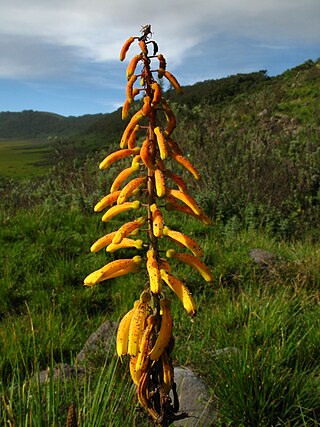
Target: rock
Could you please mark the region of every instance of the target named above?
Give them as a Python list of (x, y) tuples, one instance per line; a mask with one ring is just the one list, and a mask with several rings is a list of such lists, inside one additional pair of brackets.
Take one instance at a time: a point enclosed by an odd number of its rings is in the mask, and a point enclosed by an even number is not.
[(262, 249), (252, 249), (249, 254), (252, 259), (262, 268), (268, 269), (272, 269), (275, 265), (276, 259), (275, 255), (269, 252)]
[(177, 385), (177, 392), (179, 397), (180, 407), (180, 412), (184, 411), (188, 413), (189, 417), (185, 419), (174, 422), (174, 426), (180, 426), (191, 427), (195, 426), (200, 427), (209, 427), (213, 424), (216, 414), (216, 409), (213, 401), (213, 397), (207, 384), (194, 373), (191, 369), (183, 367), (175, 367), (174, 370), (175, 381)]
[(233, 354), (236, 354), (241, 355), (241, 351), (238, 348), (234, 347), (225, 347), (227, 348), (218, 349), (214, 351), (214, 355), (217, 357), (224, 356), (229, 356)]
[(94, 333), (93, 332), (85, 343), (83, 349), (78, 353), (77, 358), (77, 363), (81, 365), (87, 360), (101, 356), (102, 358), (106, 358), (111, 351), (114, 347), (117, 327), (117, 323), (112, 321), (106, 320)]
[(45, 370), (40, 371), (38, 375), (40, 385), (41, 384), (45, 384), (51, 381), (51, 377), (53, 381), (79, 378), (84, 376), (85, 372), (84, 368), (79, 367), (75, 367), (64, 363), (60, 363), (54, 367), (51, 374), (51, 368), (49, 367)]

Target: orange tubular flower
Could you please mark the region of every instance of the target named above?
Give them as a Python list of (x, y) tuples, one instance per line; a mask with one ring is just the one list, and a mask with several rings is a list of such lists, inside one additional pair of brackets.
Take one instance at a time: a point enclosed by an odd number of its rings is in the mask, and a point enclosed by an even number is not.
[(151, 154), (151, 143), (149, 137), (147, 136), (142, 145), (140, 152), (141, 159), (145, 165), (147, 169), (151, 170), (155, 169), (155, 164), (154, 166), (153, 160)]
[(113, 205), (116, 201), (117, 203), (118, 196), (120, 195), (120, 191), (116, 191), (111, 194), (109, 194), (101, 199), (95, 206), (94, 209), (95, 212), (99, 212), (105, 208), (105, 207)]
[(138, 154), (140, 150), (139, 148), (135, 148), (133, 149), (122, 149), (112, 153), (109, 155), (100, 163), (99, 168), (103, 170), (104, 169), (105, 169), (113, 163), (121, 159), (129, 156)]
[(134, 57), (133, 57), (128, 66), (126, 72), (127, 80), (129, 80), (134, 74), (136, 67), (138, 63), (142, 58), (142, 54), (139, 54)]
[(168, 71), (166, 69), (163, 74), (168, 80), (177, 92), (181, 94), (182, 93), (182, 89), (176, 78)]
[(213, 282), (213, 278), (212, 274), (207, 266), (196, 257), (188, 254), (183, 253), (179, 253), (173, 250), (174, 249), (169, 249), (165, 255), (169, 258), (174, 258), (188, 264), (199, 272), (207, 282)]
[(188, 194), (178, 190), (172, 189), (167, 189), (167, 193), (177, 199), (178, 199), (184, 203), (193, 210), (196, 215), (200, 215), (201, 214), (201, 210), (200, 208), (194, 199), (189, 195)]
[(200, 179), (200, 175), (196, 168), (192, 165), (190, 161), (183, 156), (182, 155), (171, 152), (170, 154), (172, 158), (182, 165), (183, 166), (193, 175), (196, 180), (198, 180)]
[(120, 55), (120, 60), (123, 61), (125, 59), (127, 51), (128, 51), (131, 45), (135, 39), (135, 37), (129, 37), (124, 44), (121, 50)]
[(141, 217), (133, 221), (123, 224), (116, 233), (113, 239), (112, 238), (112, 243), (117, 244), (121, 243), (122, 240), (146, 222), (146, 218), (145, 217)]
[(135, 178), (128, 183), (123, 188), (120, 192), (119, 196), (117, 199), (117, 203), (118, 205), (124, 203), (129, 196), (140, 186), (146, 181), (147, 177), (145, 176), (140, 176), (142, 177)]
[(182, 244), (184, 246), (190, 250), (196, 257), (201, 258), (203, 255), (203, 251), (197, 242), (188, 236), (183, 233), (173, 230), (172, 231), (169, 227), (165, 226), (163, 229), (163, 235), (167, 236), (178, 243)]
[(111, 193), (118, 191), (121, 186), (126, 179), (133, 173), (137, 171), (139, 168), (139, 163), (134, 163), (133, 165), (121, 171), (115, 179), (111, 187), (110, 192)]

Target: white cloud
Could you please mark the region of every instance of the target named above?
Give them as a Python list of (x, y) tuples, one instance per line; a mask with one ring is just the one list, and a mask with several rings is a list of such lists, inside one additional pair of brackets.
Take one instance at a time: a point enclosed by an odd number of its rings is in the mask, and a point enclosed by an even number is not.
[(151, 22), (155, 35), (155, 39), (171, 64), (171, 68), (183, 61), (186, 53), (201, 47), (202, 41), (209, 39), (218, 44), (221, 34), (227, 34), (229, 38), (247, 38), (258, 44), (269, 46), (286, 45), (293, 42), (308, 43), (320, 42), (320, 0), (170, 0), (142, 2), (133, 2), (129, 0), (91, 0), (90, 2), (82, 0), (11, 0), (0, 5), (0, 56), (1, 60), (0, 76), (38, 76), (42, 74), (55, 74), (70, 69), (77, 59), (99, 62), (118, 60), (119, 50), (126, 37), (139, 33), (140, 26)]

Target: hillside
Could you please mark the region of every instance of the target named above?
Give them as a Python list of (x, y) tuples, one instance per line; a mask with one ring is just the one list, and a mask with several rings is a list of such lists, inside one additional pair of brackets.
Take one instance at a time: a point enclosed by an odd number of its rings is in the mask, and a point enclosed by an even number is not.
[[(258, 97), (266, 91), (277, 92), (277, 100), (281, 111), (303, 118), (309, 111), (308, 103), (318, 100), (318, 89), (320, 82), (320, 63), (309, 60), (302, 64), (289, 70), (278, 76), (270, 78), (265, 70), (244, 74), (238, 74), (215, 80), (208, 80), (183, 87), (183, 95), (178, 95), (172, 90), (167, 91), (166, 96), (172, 103), (183, 108), (185, 112), (190, 111), (197, 106), (205, 107), (212, 106), (220, 109), (239, 105), (242, 95)], [(7, 138), (12, 138), (67, 137), (75, 135), (85, 135), (91, 139), (95, 136), (101, 143), (101, 136), (104, 135), (104, 142), (110, 143), (118, 137), (123, 128), (124, 124), (121, 118), (121, 108), (109, 114), (98, 114), (67, 117), (52, 113), (27, 110), (20, 112), (0, 112), (0, 139)], [(268, 103), (267, 98), (264, 103)]]

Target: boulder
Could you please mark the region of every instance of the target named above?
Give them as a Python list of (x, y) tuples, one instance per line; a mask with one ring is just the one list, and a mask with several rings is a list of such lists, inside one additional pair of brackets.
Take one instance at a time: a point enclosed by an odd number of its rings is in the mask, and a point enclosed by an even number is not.
[(85, 361), (89, 361), (96, 358), (100, 356), (104, 358), (108, 356), (108, 354), (112, 354), (115, 344), (115, 340), (117, 327), (117, 323), (112, 321), (107, 320), (94, 332), (90, 336), (77, 356), (77, 364), (81, 365), (85, 363)]
[(174, 422), (174, 426), (195, 427), (193, 426), (202, 427), (210, 427), (214, 422), (216, 415), (216, 408), (213, 400), (213, 396), (207, 384), (197, 375), (190, 369), (185, 367), (184, 367), (174, 367), (174, 373), (180, 405), (180, 412), (186, 411), (190, 417), (185, 419)]

